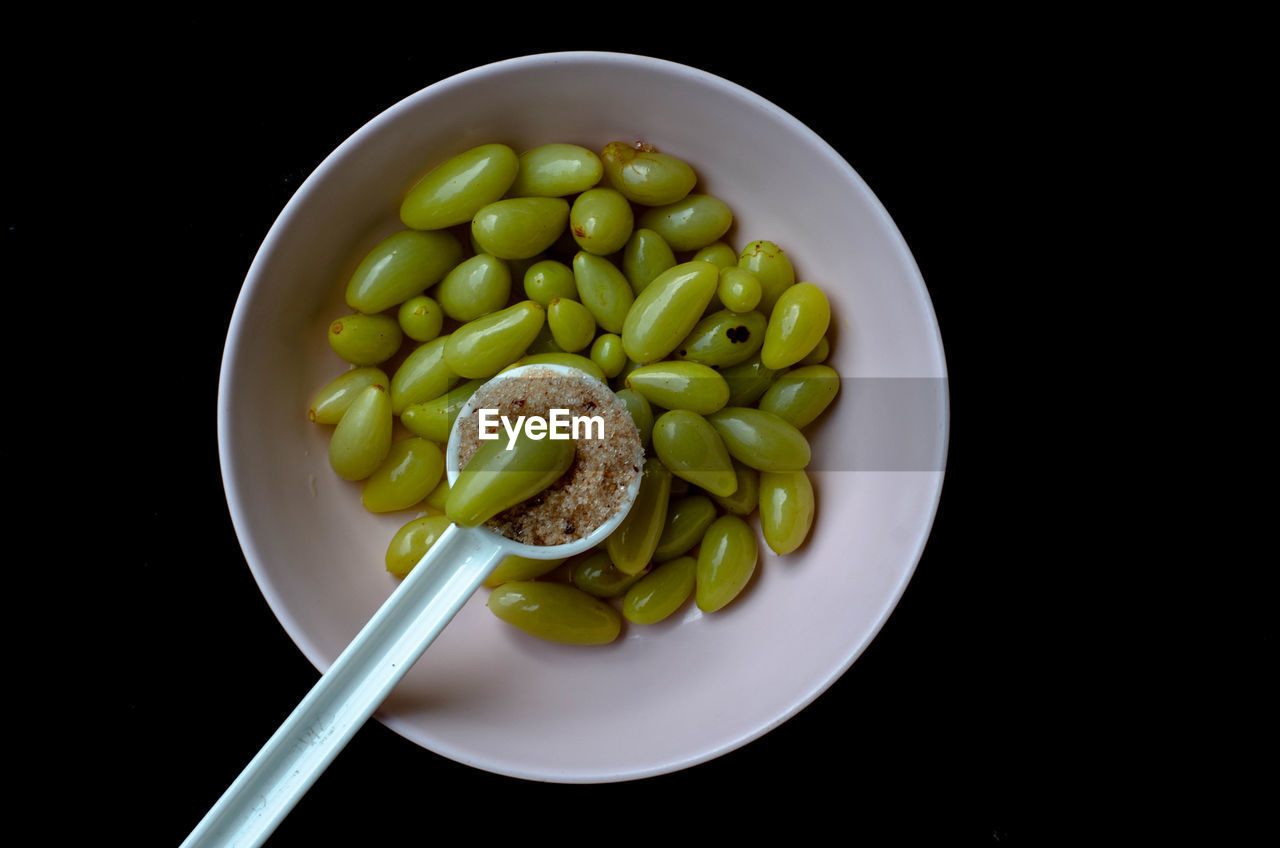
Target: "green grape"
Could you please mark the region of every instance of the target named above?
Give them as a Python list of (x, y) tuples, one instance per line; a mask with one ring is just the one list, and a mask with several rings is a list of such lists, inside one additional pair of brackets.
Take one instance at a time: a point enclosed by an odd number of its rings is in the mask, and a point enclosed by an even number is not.
[(754, 273), (762, 286), (762, 297), (756, 308), (765, 315), (770, 315), (777, 300), (784, 290), (795, 283), (795, 273), (788, 257), (777, 245), (770, 241), (758, 240), (750, 243), (743, 249), (738, 262), (739, 267)]
[(606, 188), (596, 188), (584, 192), (574, 201), (570, 213), (570, 229), (578, 245), (584, 250), (595, 255), (604, 256), (617, 252), (625, 246), (632, 233), (634, 219), (630, 204), (624, 196), (615, 190)]
[(334, 429), (329, 446), (330, 465), (339, 476), (350, 481), (364, 480), (376, 471), (389, 453), (393, 428), (390, 396), (387, 390), (377, 385), (371, 385), (357, 395)]
[(725, 368), (721, 373), (730, 389), (729, 398), (726, 405), (740, 407), (751, 406), (765, 393), (774, 380), (776, 372), (763, 366), (758, 353), (741, 364)]
[(444, 472), (444, 458), (439, 446), (423, 438), (411, 437), (394, 443), (382, 465), (365, 482), (362, 493), (362, 503), (371, 512), (382, 513), (406, 509), (420, 503), (438, 484)]
[(628, 590), (623, 600), (622, 613), (627, 620), (637, 624), (652, 624), (662, 621), (680, 608), (694, 591), (696, 578), (696, 560), (686, 556), (672, 560), (657, 567)]
[(753, 310), (761, 301), (763, 290), (758, 277), (751, 272), (736, 266), (729, 266), (721, 269), (717, 295), (726, 308), (737, 313), (744, 313)]
[(446, 473), (438, 484), (432, 491), (425, 500), (425, 505), (430, 508), (440, 513), (444, 512), (450, 488)]
[(380, 369), (372, 367), (355, 368), (342, 374), (319, 391), (311, 402), (308, 415), (311, 421), (322, 424), (336, 424), (359, 393), (370, 385), (379, 385), (385, 389), (389, 387), (388, 376)]
[(627, 358), (623, 368), (613, 380), (615, 391), (619, 389), (625, 388), (625, 381), (632, 371), (633, 371), (641, 366), (629, 358)]
[(514, 363), (518, 366), (541, 364), (552, 364), (575, 368), (604, 383), (605, 379), (603, 372), (598, 365), (588, 358), (577, 354), (565, 353), (546, 353), (526, 356)]
[(738, 482), (726, 445), (712, 425), (699, 414), (687, 410), (673, 409), (661, 415), (654, 424), (652, 436), (654, 450), (671, 473), (715, 495), (730, 496), (737, 490)]
[(551, 572), (565, 561), (565, 557), (547, 560), (526, 558), (515, 555), (510, 555), (502, 559), (485, 580), (484, 585), (488, 587), (495, 587), (509, 582), (533, 580)]
[(547, 322), (556, 343), (566, 352), (575, 353), (590, 345), (595, 336), (596, 328), (595, 321), (590, 311), (578, 301), (571, 299), (561, 299), (557, 298), (547, 306)]
[(469, 527), (479, 525), (501, 512), (534, 496), (555, 482), (570, 466), (576, 454), (573, 440), (531, 439), (522, 427), (509, 449), (506, 439), (484, 441), (455, 480), (446, 505), (446, 514), (460, 525)]
[(731, 456), (746, 465), (761, 471), (801, 471), (810, 461), (810, 446), (802, 433), (795, 427), (772, 413), (750, 408), (727, 407), (707, 418), (723, 440)]
[(703, 317), (677, 348), (676, 357), (681, 360), (691, 360), (715, 367), (726, 367), (736, 365), (749, 359), (762, 347), (767, 323), (764, 316), (754, 311), (738, 314), (725, 309)]
[(650, 442), (654, 419), (652, 409), (647, 399), (639, 393), (629, 389), (623, 389), (616, 392), (616, 396), (624, 403), (635, 424), (642, 446), (647, 448)]
[(545, 306), (556, 298), (569, 299), (578, 299), (578, 293), (572, 269), (563, 263), (553, 260), (542, 260), (529, 267), (523, 276), (526, 298)]
[(385, 557), (387, 571), (399, 577), (405, 576), (416, 566), (445, 531), (453, 523), (444, 515), (433, 515), (415, 519), (402, 526), (393, 537), (387, 550)]
[(420, 295), (406, 301), (400, 306), (397, 316), (398, 322), (405, 336), (420, 343), (432, 340), (442, 332), (444, 313), (437, 301), (427, 295)]
[(444, 311), (449, 317), (461, 322), (470, 321), (495, 311), (506, 305), (511, 292), (511, 272), (504, 261), (488, 254), (482, 253), (462, 262), (449, 272), (436, 288), (435, 295)]
[(659, 275), (636, 297), (621, 327), (623, 345), (629, 358), (641, 364), (656, 362), (673, 351), (694, 327), (715, 290), (718, 282), (718, 274), (714, 266), (703, 262), (689, 262), (675, 266)]
[(599, 183), (603, 174), (602, 162), (593, 151), (576, 145), (560, 143), (541, 145), (519, 155), (519, 171), (507, 194), (512, 197), (561, 197), (585, 191)]
[(671, 491), (671, 496), (674, 497), (687, 495), (693, 487), (685, 480), (673, 475)]
[(627, 357), (622, 346), (621, 338), (617, 334), (605, 333), (595, 339), (590, 350), (590, 357), (601, 369), (607, 378), (613, 378), (621, 372), (627, 361)]
[(457, 386), (446, 393), (430, 400), (409, 405), (400, 416), (401, 423), (410, 431), (416, 435), (440, 444), (447, 443), (453, 424), (462, 408), (474, 393), (484, 384), (485, 380), (475, 379)]
[(573, 584), (583, 591), (598, 598), (611, 598), (622, 594), (648, 571), (642, 571), (634, 575), (629, 575), (616, 569), (610, 560), (607, 551), (596, 550), (580, 559), (572, 569), (571, 576)]
[(645, 461), (641, 483), (633, 506), (616, 530), (606, 539), (605, 546), (611, 560), (617, 569), (629, 575), (637, 574), (648, 564), (656, 547), (664, 525), (670, 490), (671, 474), (659, 460), (651, 457)]
[(635, 299), (630, 284), (620, 271), (609, 260), (580, 250), (573, 258), (573, 273), (580, 301), (590, 310), (597, 323), (604, 331), (617, 334), (622, 332), (623, 325)]
[(445, 360), (445, 352), (452, 336), (441, 336), (416, 348), (403, 362), (392, 377), (390, 389), (393, 415), (400, 416), (411, 405), (439, 397), (459, 381), (459, 376), (453, 371)]
[(487, 605), (498, 618), (540, 639), (566, 644), (583, 645), (607, 644), (615, 640), (620, 632), (621, 620), (614, 608), (572, 586), (548, 582), (516, 581), (501, 585), (491, 592)]
[(565, 228), (569, 213), (569, 204), (561, 198), (530, 197), (506, 199), (491, 203), (478, 211), (472, 221), (472, 234), (485, 252), (502, 259), (523, 259), (533, 257), (552, 246)]
[(647, 145), (637, 147), (620, 141), (607, 144), (602, 153), (605, 177), (611, 185), (628, 199), (643, 205), (659, 206), (676, 202), (687, 196), (696, 182), (696, 174), (686, 163), (669, 155), (657, 152)]
[(735, 515), (727, 515), (718, 519), (708, 528), (700, 547), (696, 565), (696, 605), (704, 612), (713, 612), (721, 609), (736, 598), (746, 586), (754, 572), (758, 559), (758, 546), (752, 529), (743, 519)]
[(733, 466), (738, 488), (732, 494), (725, 496), (711, 494), (712, 500), (728, 512), (736, 515), (747, 516), (756, 510), (759, 500), (759, 473), (735, 460)]
[(718, 241), (698, 250), (693, 257), (693, 261), (702, 261), (711, 263), (722, 269), (736, 265), (739, 256), (726, 242)]
[(464, 378), (492, 377), (521, 356), (537, 336), (545, 321), (545, 309), (533, 301), (521, 301), (507, 308), (464, 324), (449, 336), (444, 355), (448, 367)]
[(400, 217), (405, 226), (419, 230), (437, 230), (467, 222), (484, 206), (501, 198), (517, 177), (519, 161), (513, 149), (501, 144), (486, 144), (463, 152), (441, 164), (426, 174), (408, 193), (401, 206)]
[(391, 236), (379, 244), (364, 258), (351, 277), (346, 290), (346, 301), (353, 310), (372, 315), (399, 305), (438, 282), (462, 258), (462, 246), (452, 234), (447, 232), (421, 232), (405, 230)]
[(733, 216), (728, 206), (718, 199), (706, 194), (691, 194), (678, 202), (649, 209), (639, 218), (639, 226), (654, 230), (675, 250), (696, 250), (716, 242), (727, 232), (732, 224)]
[(826, 296), (819, 287), (811, 283), (800, 283), (787, 288), (778, 299), (770, 316), (761, 353), (762, 363), (775, 370), (795, 364), (813, 351), (827, 331), (830, 320), (830, 308)]
[(526, 355), (533, 355), (547, 353), (564, 353), (563, 349), (555, 342), (554, 337), (548, 324), (544, 323), (534, 340), (526, 350)]
[(397, 321), (389, 316), (377, 315), (353, 314), (333, 321), (328, 328), (328, 339), (331, 347), (343, 360), (358, 366), (376, 365), (388, 359), (398, 351), (404, 337)]
[(834, 369), (824, 365), (813, 365), (793, 369), (778, 379), (761, 398), (757, 408), (776, 414), (797, 428), (803, 428), (812, 422), (831, 404), (839, 390), (840, 380)]
[(666, 409), (688, 409), (703, 415), (707, 415), (724, 407), (728, 398), (728, 385), (720, 374), (708, 366), (693, 362), (664, 361), (635, 368), (626, 378), (626, 387), (637, 391), (653, 404)]
[(624, 250), (623, 259), (623, 271), (633, 290), (634, 294), (638, 295), (659, 275), (677, 264), (674, 253), (661, 236), (651, 229), (635, 229)]
[(666, 522), (653, 558), (655, 562), (662, 563), (686, 554), (702, 539), (705, 532), (715, 519), (716, 511), (712, 501), (703, 495), (690, 495), (670, 503)]
[(800, 366), (808, 366), (820, 364), (825, 362), (829, 356), (830, 352), (830, 343), (825, 335), (815, 348), (798, 363)]
[(815, 498), (811, 482), (804, 471), (787, 472), (762, 472), (760, 476), (760, 503), (761, 525), (766, 542), (777, 554), (784, 555), (796, 550), (805, 540), (812, 525), (815, 511)]

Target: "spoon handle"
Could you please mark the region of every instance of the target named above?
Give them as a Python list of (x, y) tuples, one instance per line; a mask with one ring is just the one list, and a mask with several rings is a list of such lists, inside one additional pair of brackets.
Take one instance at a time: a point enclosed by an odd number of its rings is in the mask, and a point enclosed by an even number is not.
[(503, 555), (503, 549), (487, 532), (450, 524), (431, 549), (400, 584), (190, 834), (181, 846), (260, 846), (302, 796), (484, 580)]

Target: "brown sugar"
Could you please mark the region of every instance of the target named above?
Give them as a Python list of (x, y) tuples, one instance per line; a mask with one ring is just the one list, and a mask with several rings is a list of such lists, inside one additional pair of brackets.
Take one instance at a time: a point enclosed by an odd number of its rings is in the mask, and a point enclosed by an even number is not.
[[(544, 368), (531, 369), (520, 377), (484, 385), (473, 397), (473, 409), (495, 409), (514, 424), (518, 416), (539, 416), (550, 419), (550, 409), (568, 409), (568, 416), (597, 416), (603, 419), (603, 438), (580, 438), (575, 441), (576, 455), (568, 470), (548, 488), (530, 500), (503, 511), (486, 524), (512, 540), (532, 545), (559, 545), (586, 537), (608, 520), (622, 506), (628, 489), (643, 467), (644, 451), (628, 409), (605, 384), (585, 374), (578, 378)], [(477, 414), (459, 419), (459, 469), (464, 468), (480, 445)], [(599, 435), (593, 427), (587, 433)]]

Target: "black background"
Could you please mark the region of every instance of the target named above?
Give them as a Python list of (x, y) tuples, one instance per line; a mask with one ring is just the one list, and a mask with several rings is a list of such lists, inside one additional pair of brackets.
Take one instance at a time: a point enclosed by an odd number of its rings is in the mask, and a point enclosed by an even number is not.
[[(304, 39), (137, 48), (109, 59), (95, 95), (106, 108), (85, 132), (109, 141), (119, 158), (100, 162), (102, 223), (121, 243), (100, 262), (100, 278), (142, 286), (143, 295), (116, 312), (116, 321), (146, 330), (129, 338), (155, 381), (143, 400), (158, 423), (136, 428), (126, 473), (136, 489), (132, 497), (103, 496), (112, 531), (109, 621), (94, 629), (97, 653), (113, 661), (105, 717), (111, 732), (88, 767), (104, 799), (125, 809), (132, 844), (177, 845), (318, 678), (269, 610), (243, 560), (226, 508), (218, 464), (214, 411), (218, 371), (230, 314), (253, 255), (290, 195), (330, 151), (376, 114), (428, 84), (488, 61), (552, 49), (610, 49), (669, 58), (724, 76), (770, 99), (815, 130), (852, 164), (891, 213), (921, 267), (940, 321), (951, 381), (952, 429), (946, 484), (931, 538), (912, 582), (886, 626), (850, 671), (801, 714), (741, 750), (680, 773), (621, 785), (565, 786), (530, 783), (479, 772), (423, 750), (375, 722), (363, 728), (277, 831), (269, 845), (322, 845), (441, 839), (440, 820), (459, 817), (485, 835), (524, 834), (550, 827), (553, 838), (724, 836), (767, 819), (804, 833), (822, 825), (849, 835), (930, 833), (953, 841), (1007, 843), (1061, 831), (1067, 765), (1079, 759), (1069, 685), (1044, 686), (1057, 669), (1035, 623), (1049, 602), (1043, 573), (1056, 568), (1026, 491), (1030, 473), (1015, 437), (1028, 365), (1016, 313), (1040, 307), (1025, 296), (1011, 309), (1009, 292), (1026, 283), (1022, 254), (1039, 221), (1032, 197), (1054, 181), (1056, 146), (1070, 129), (1044, 118), (1073, 108), (1072, 84), (1035, 55), (1040, 45), (921, 43), (867, 31), (850, 43), (750, 45), (698, 37), (685, 49), (616, 40), (504, 45), (451, 42), (454, 48), (318, 45)], [(21, 218), (11, 236), (49, 223)], [(1090, 816), (1101, 802), (1095, 797), (1080, 806)]]

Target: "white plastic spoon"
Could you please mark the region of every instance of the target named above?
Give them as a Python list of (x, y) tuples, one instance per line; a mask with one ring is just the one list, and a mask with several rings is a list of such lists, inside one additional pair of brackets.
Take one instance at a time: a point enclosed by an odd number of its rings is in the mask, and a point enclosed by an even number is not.
[[(532, 559), (568, 558), (602, 544), (623, 520), (634, 502), (642, 478), (636, 474), (618, 510), (589, 536), (564, 545), (540, 546), (517, 543), (481, 525), (470, 529), (451, 524), (390, 596), (189, 835), (181, 846), (257, 846), (262, 844), (485, 579), (501, 559), (512, 554)], [(457, 422), (470, 415), (480, 390), (461, 410), (452, 430), (446, 451), (446, 470), (451, 487), (457, 482), (460, 434)], [(512, 369), (495, 376), (486, 385), (520, 377), (530, 368), (547, 369), (576, 378), (590, 379), (577, 369), (541, 364)]]

